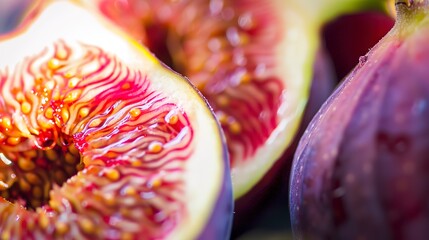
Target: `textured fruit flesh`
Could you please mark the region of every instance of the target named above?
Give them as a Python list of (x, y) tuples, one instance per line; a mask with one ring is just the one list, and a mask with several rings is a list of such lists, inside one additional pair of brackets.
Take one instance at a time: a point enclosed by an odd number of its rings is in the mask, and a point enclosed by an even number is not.
[(250, 1), (179, 1), (175, 3), (164, 1), (127, 1), (123, 5), (118, 1), (105, 0), (101, 2), (101, 7), (105, 14), (113, 18), (120, 7), (125, 11), (130, 12), (144, 24), (137, 29), (143, 29), (144, 33), (139, 38), (158, 56), (174, 69), (186, 75), (199, 88), (215, 110), (218, 117), (226, 134), (232, 165), (237, 161), (245, 161), (266, 141), (278, 122), (276, 114), (281, 102), (281, 95), (284, 87), (279, 77), (274, 75), (271, 70), (275, 66), (274, 51), (282, 35), (282, 30), (275, 15), (269, 14), (273, 7), (268, 4), (262, 6)]
[[(30, 50), (25, 46), (19, 49), (20, 35), (10, 39), (1, 49), (26, 56), (13, 65), (14, 60), (1, 59), (0, 78), (0, 161), (0, 233), (1, 239), (53, 238), (80, 239), (97, 238), (120, 239), (154, 239), (167, 238), (196, 212), (188, 204), (190, 181), (189, 171), (194, 171), (196, 148), (195, 127), (199, 128), (196, 118), (200, 111), (210, 114), (202, 100), (197, 98), (192, 99), (204, 104), (193, 103), (193, 109), (200, 109), (188, 116), (186, 106), (161, 91), (159, 84), (170, 84), (188, 92), (189, 96), (199, 97), (185, 81), (179, 84), (177, 79), (157, 81), (153, 78), (178, 78), (172, 74), (153, 69), (157, 73), (146, 74), (154, 60), (131, 63), (133, 57), (124, 61), (107, 49), (92, 44), (93, 40), (82, 38), (78, 40), (62, 35), (66, 30), (58, 32), (58, 40), (55, 33), (46, 34), (41, 51)], [(45, 32), (50, 25), (44, 21), (52, 21), (51, 15), (66, 9), (68, 14), (86, 18), (86, 12), (69, 3), (57, 3), (46, 15), (42, 13), (37, 26)], [(205, 216), (186, 233), (181, 227), (175, 236), (190, 237), (194, 238), (209, 219)], [(207, 129), (198, 131), (210, 134), (219, 140), (219, 132), (214, 121), (207, 122)], [(210, 153), (224, 158), (219, 142), (210, 141)], [(197, 211), (209, 212), (212, 200), (205, 201), (206, 207), (197, 202)], [(228, 180), (221, 178), (215, 181), (224, 181), (216, 191), (228, 191)], [(103, 26), (93, 23), (94, 31), (105, 37), (111, 36), (95, 28)], [(218, 205), (223, 208), (231, 195), (226, 193), (222, 202)], [(227, 228), (229, 220), (227, 215), (220, 214)], [(136, 47), (131, 42), (126, 44), (136, 51), (143, 51)], [(217, 171), (210, 161), (203, 164)], [(73, 32), (69, 25), (72, 35), (83, 36), (81, 32)], [(113, 36), (111, 40), (119, 47), (119, 43)], [(38, 49), (40, 42), (35, 41), (34, 48)], [(39, 30), (30, 26), (29, 32)], [(208, 186), (214, 187), (209, 179)]]
[[(360, 64), (337, 90), (315, 118), (301, 141), (294, 163), (290, 197), (293, 228), (297, 238), (316, 239), (425, 239), (428, 235), (427, 187), (429, 166), (427, 161), (429, 128), (427, 121), (429, 117), (429, 83), (427, 77), (427, 64), (429, 60), (429, 49), (426, 44), (429, 39), (429, 29), (426, 16), (424, 21), (408, 22), (411, 15), (407, 15), (407, 20), (403, 20), (366, 56), (361, 58)], [(400, 8), (409, 8), (405, 4)]]
[[(192, 1), (133, 1), (100, 0), (99, 7), (102, 12), (135, 36), (169, 66), (190, 78), (191, 82), (202, 92), (214, 109), (226, 135), (232, 169), (237, 169), (244, 165), (252, 165), (254, 159), (267, 158), (256, 164), (271, 166), (276, 159), (269, 159), (279, 157), (286, 147), (268, 146), (266, 142), (270, 142), (278, 125), (288, 125), (289, 123), (279, 123), (287, 117), (279, 116), (284, 112), (285, 94), (287, 90), (286, 69), (279, 70), (279, 53), (284, 50), (278, 47), (285, 42), (286, 28), (282, 17), (287, 15), (285, 4), (279, 4), (274, 1), (264, 1), (264, 2), (244, 0), (234, 1), (210, 1), (206, 0)], [(255, 184), (257, 180), (247, 180), (240, 175), (251, 175), (256, 179), (260, 178), (261, 174), (255, 174), (255, 169), (262, 172), (267, 171), (270, 167), (251, 167), (242, 174), (237, 172), (234, 179), (243, 179), (243, 184), (235, 182), (235, 197), (241, 196), (250, 186), (242, 187), (241, 185)], [(274, 152), (277, 157), (268, 156), (265, 151)], [(292, 136), (297, 129), (289, 129), (288, 134)], [(288, 118), (297, 118), (292, 112)], [(304, 95), (295, 98), (305, 99)], [(286, 11), (279, 11), (283, 6)]]

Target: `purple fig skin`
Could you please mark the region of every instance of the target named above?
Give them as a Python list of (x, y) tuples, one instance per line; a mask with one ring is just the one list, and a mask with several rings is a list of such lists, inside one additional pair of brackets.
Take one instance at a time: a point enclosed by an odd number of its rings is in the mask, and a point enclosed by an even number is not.
[[(290, 206), (292, 226), (295, 239), (427, 239), (429, 235), (429, 62), (429, 25), (426, 16), (425, 21), (417, 22), (418, 30), (409, 30), (417, 26), (396, 26), (391, 32), (364, 57), (360, 58), (360, 63), (336, 90), (311, 122), (301, 140), (294, 158), (290, 183)], [(421, 7), (428, 9), (429, 1), (418, 1)], [(406, 3), (397, 8), (411, 8)]]

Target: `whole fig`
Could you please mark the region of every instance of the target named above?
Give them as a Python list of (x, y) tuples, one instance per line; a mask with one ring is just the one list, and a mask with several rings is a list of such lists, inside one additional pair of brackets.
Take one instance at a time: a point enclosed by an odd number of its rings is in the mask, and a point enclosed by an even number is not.
[(429, 0), (416, 0), (412, 1), (396, 0), (396, 8), (398, 16), (394, 28), (365, 56), (360, 58), (360, 63), (337, 89), (324, 105), (312, 121), (301, 140), (295, 156), (290, 183), (290, 208), (293, 231), (296, 239), (426, 239), (429, 235), (429, 80)]

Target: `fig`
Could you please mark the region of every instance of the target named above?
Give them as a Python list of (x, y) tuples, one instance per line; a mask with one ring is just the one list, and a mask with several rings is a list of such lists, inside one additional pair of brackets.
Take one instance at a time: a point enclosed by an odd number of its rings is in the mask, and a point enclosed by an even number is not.
[(230, 233), (233, 203), (228, 154), (221, 128), (204, 98), (186, 79), (166, 68), (147, 50), (100, 15), (87, 9), (75, 1), (47, 1), (30, 23), (0, 39), (0, 194), (0, 239), (227, 239)]
[(310, 124), (300, 142), (294, 159), (290, 187), (290, 207), (293, 232), (296, 239), (426, 239), (429, 234), (428, 191), (429, 181), (428, 177), (429, 161), (427, 157), (429, 146), (429, 88), (428, 75), (429, 49), (427, 43), (429, 39), (429, 0), (406, 1), (396, 0), (397, 19), (394, 28), (362, 58), (356, 67), (325, 103)]
[(291, 144), (298, 130), (304, 109), (308, 99), (312, 68), (316, 52), (319, 46), (319, 34), (320, 26), (338, 14), (377, 4), (378, 1), (337, 0), (313, 1), (307, 0), (303, 1), (285, 0), (281, 1), (229, 0), (182, 0), (176, 1), (142, 0), (98, 0), (96, 8), (119, 25), (145, 45), (167, 65), (188, 77), (208, 100), (221, 124), (226, 135), (229, 152), (234, 194), (235, 199), (241, 198), (266, 176)]

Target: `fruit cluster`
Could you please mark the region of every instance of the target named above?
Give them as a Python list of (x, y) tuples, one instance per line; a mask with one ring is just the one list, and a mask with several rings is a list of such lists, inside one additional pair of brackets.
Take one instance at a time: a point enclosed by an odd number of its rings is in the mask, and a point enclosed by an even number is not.
[[(256, 232), (259, 223), (284, 222), (282, 239), (425, 239), (429, 234), (427, 179), (429, 139), (428, 74), (425, 60), (429, 60), (426, 44), (429, 33), (429, 0), (423, 0), (142, 0), (56, 0), (16, 1), (8, 0), (0, 3), (0, 219), (0, 239), (261, 239)], [(274, 211), (287, 210), (276, 220), (261, 215)], [(280, 208), (270, 207), (276, 200)]]

